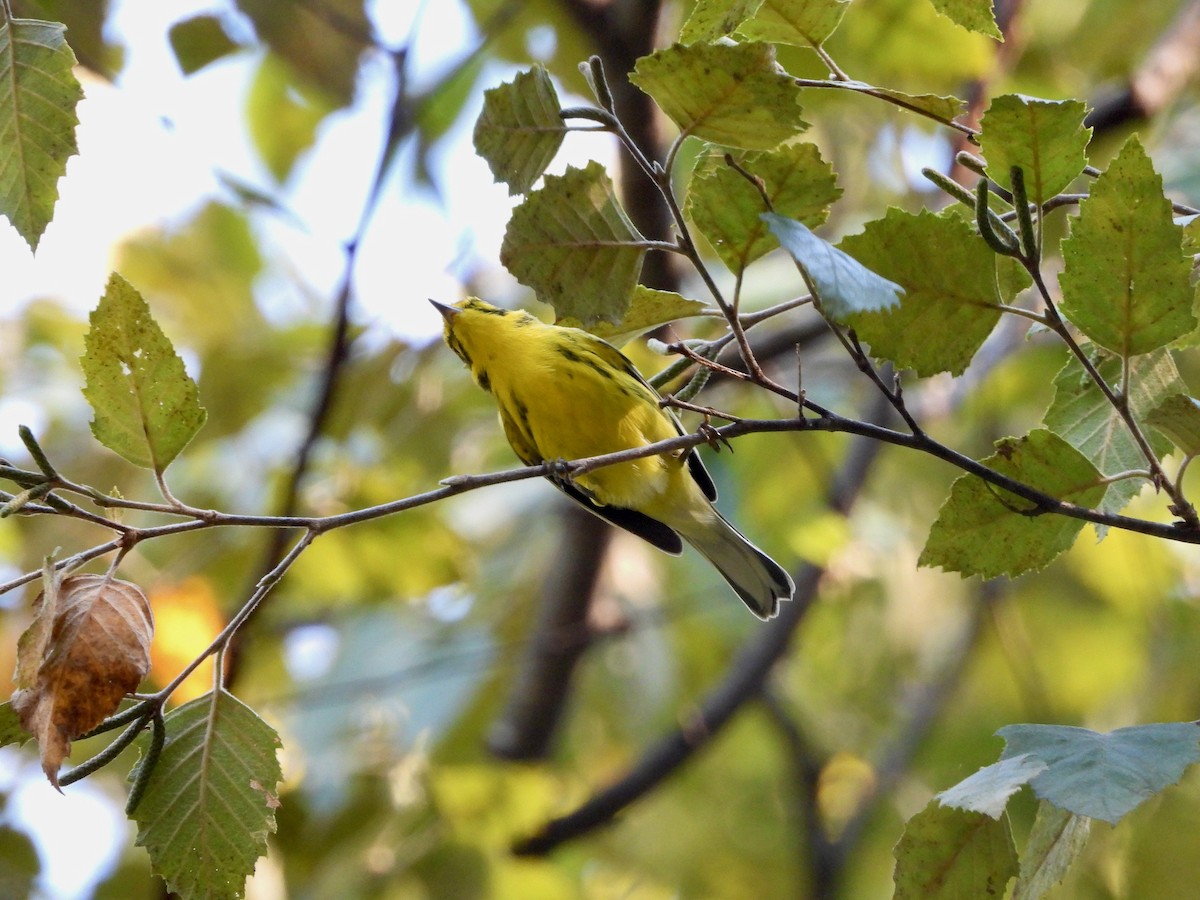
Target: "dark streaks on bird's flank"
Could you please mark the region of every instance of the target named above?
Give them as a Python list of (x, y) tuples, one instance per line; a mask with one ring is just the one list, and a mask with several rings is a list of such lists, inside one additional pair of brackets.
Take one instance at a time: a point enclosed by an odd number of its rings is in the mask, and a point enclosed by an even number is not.
[(521, 433), (528, 438), (531, 445), (533, 444), (532, 436), (532, 432), (528, 416), (528, 406), (514, 396), (513, 403), (519, 422)]

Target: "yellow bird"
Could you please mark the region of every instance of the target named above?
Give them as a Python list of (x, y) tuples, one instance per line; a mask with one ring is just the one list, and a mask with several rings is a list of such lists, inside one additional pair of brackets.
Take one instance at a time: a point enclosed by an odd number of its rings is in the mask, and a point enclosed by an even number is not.
[[(590, 333), (577, 329), (544, 324), (526, 312), (502, 310), (474, 297), (450, 306), (431, 301), (445, 319), (444, 340), (469, 368), (476, 383), (494, 395), (506, 437), (518, 457), (529, 466), (556, 460), (574, 460), (648, 445), (684, 433), (676, 416), (661, 407), (659, 397), (620, 351)], [(683, 539), (709, 560), (756, 616), (767, 620), (777, 614), (780, 599), (791, 600), (795, 586), (784, 569), (750, 542), (713, 507), (717, 490), (694, 448), (682, 454), (664, 454), (607, 466), (575, 477), (552, 481), (565, 493), (593, 513), (674, 555), (681, 553)]]

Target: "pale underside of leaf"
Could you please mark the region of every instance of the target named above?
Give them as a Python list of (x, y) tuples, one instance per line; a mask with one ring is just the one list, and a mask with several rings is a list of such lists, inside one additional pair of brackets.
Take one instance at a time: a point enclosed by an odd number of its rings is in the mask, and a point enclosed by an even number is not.
[[(1148, 462), (1126, 423), (1109, 400), (1076, 360), (1071, 359), (1055, 378), (1055, 397), (1044, 417), (1044, 424), (1081, 452), (1106, 476), (1147, 469)], [(1140, 420), (1165, 398), (1183, 391), (1186, 387), (1168, 350), (1157, 350), (1128, 361), (1128, 405), (1135, 419)], [(1109, 484), (1099, 508), (1112, 513), (1120, 512), (1148, 482), (1147, 478), (1134, 477), (1122, 479)], [(1111, 386), (1121, 385), (1122, 362), (1112, 356), (1095, 360), (1100, 375)], [(1159, 458), (1168, 452), (1170, 444), (1152, 432), (1149, 436), (1152, 449)]]
[(1101, 819), (1113, 824), (1145, 800), (1179, 780), (1186, 769), (1200, 760), (1200, 726), (1193, 722), (1161, 723), (1123, 728), (1105, 734), (1078, 727), (1026, 724), (1005, 726), (997, 732), (1007, 742), (1002, 758), (1025, 754), (1044, 761), (1048, 768), (1032, 780), (1031, 785), (1039, 797), (1078, 815)]
[(1005, 759), (981, 769), (951, 788), (936, 795), (936, 799), (944, 805), (986, 814), (994, 819), (1002, 815), (1010, 796), (1047, 768), (1047, 763), (1024, 754)]
[(1036, 818), (1021, 859), (1020, 871), (1011, 900), (1041, 900), (1064, 876), (1070, 866), (1082, 851), (1090, 834), (1090, 820), (1042, 801), (1039, 806)]
[(1177, 393), (1169, 396), (1147, 413), (1146, 421), (1169, 439), (1181, 450), (1189, 456), (1200, 455), (1200, 402), (1185, 393)]
[(822, 312), (834, 321), (843, 322), (856, 313), (888, 309), (899, 303), (905, 291), (901, 286), (879, 275), (849, 255), (816, 235), (802, 223), (773, 213), (763, 213), (762, 217), (772, 232), (800, 267), (817, 297)]

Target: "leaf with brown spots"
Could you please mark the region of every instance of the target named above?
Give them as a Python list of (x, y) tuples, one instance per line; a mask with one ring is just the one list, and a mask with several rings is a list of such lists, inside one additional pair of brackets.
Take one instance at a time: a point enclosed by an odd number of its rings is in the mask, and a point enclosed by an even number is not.
[(58, 770), (69, 752), (71, 741), (100, 723), (116, 710), (124, 695), (136, 689), (149, 667), (149, 652), (153, 631), (153, 616), (147, 597), (138, 586), (103, 575), (76, 575), (54, 583), (34, 600), (35, 618), (18, 643), (17, 691), (11, 700), (24, 728), (38, 740), (43, 768), (52, 785), (58, 788)]

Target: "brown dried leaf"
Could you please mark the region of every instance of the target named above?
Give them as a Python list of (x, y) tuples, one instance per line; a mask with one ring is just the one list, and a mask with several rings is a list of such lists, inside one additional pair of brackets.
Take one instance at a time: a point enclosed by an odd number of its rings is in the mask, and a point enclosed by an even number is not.
[(48, 557), (43, 568), (43, 590), (33, 601), (34, 620), (19, 638), (17, 648), (17, 661), (13, 679), (19, 691), (36, 687), (38, 673), (50, 639), (59, 593), (59, 579)]
[(136, 689), (149, 668), (149, 653), (153, 632), (153, 614), (145, 594), (134, 584), (99, 575), (75, 575), (62, 580), (58, 586), (35, 600), (36, 617), (19, 643), (18, 686), (12, 701), (24, 727), (38, 740), (43, 768), (52, 785), (58, 787), (57, 772), (69, 752), (71, 741), (100, 723), (117, 708), (124, 695)]

